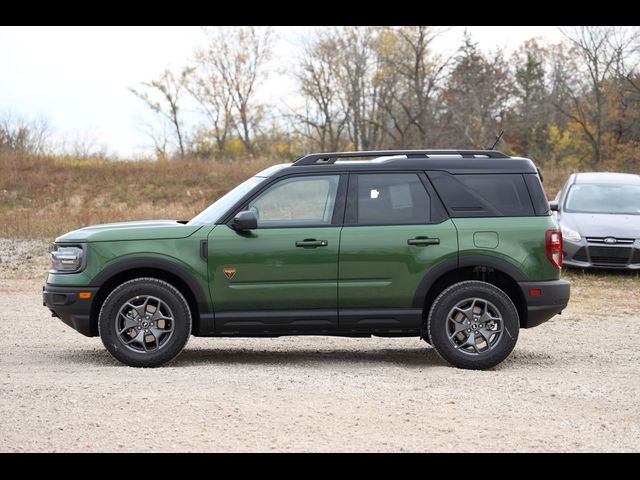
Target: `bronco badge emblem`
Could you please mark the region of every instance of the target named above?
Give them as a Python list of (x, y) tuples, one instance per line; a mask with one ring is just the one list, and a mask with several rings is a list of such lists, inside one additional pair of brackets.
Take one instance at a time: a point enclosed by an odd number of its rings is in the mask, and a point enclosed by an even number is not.
[(223, 271), (228, 280), (232, 279), (236, 272), (236, 269), (234, 268), (224, 268)]

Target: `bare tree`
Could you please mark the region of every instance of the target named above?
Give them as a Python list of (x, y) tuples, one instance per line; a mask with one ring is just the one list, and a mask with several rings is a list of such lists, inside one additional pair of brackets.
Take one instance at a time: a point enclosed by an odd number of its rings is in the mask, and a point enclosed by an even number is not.
[(617, 43), (624, 35), (621, 27), (599, 26), (583, 26), (561, 31), (571, 43), (580, 59), (579, 65), (582, 71), (578, 71), (580, 83), (575, 86), (567, 85), (564, 93), (570, 100), (570, 109), (556, 104), (559, 111), (574, 121), (580, 126), (592, 149), (594, 163), (599, 164), (603, 157), (603, 142), (606, 102), (606, 83), (616, 71), (620, 59), (628, 45)]
[(610, 42), (616, 57), (615, 78), (611, 83), (615, 86), (615, 115), (608, 114), (608, 128), (611, 129), (617, 143), (635, 142), (640, 144), (640, 117), (636, 114), (640, 109), (640, 28), (636, 27), (620, 28), (612, 38)]
[(303, 54), (296, 71), (296, 77), (305, 101), (305, 110), (294, 117), (308, 130), (306, 136), (314, 137), (320, 148), (336, 150), (340, 148), (371, 149), (383, 146), (386, 125), (384, 120), (381, 99), (390, 88), (395, 88), (395, 82), (383, 74), (382, 58), (378, 50), (381, 29), (373, 27), (339, 27), (332, 29), (324, 30), (303, 46)]
[(51, 135), (51, 128), (47, 119), (41, 116), (33, 121), (16, 115), (9, 111), (4, 111), (0, 117), (0, 151), (7, 151), (24, 154), (37, 155), (45, 155), (50, 149), (49, 142)]
[(343, 131), (349, 141), (349, 146), (356, 149), (366, 149), (388, 147), (421, 147), (437, 143), (446, 127), (440, 120), (443, 80), (451, 59), (438, 57), (431, 50), (431, 43), (439, 33), (431, 27), (418, 26), (414, 27), (341, 27), (322, 32), (307, 45), (297, 73), (297, 78), (307, 104), (315, 108), (306, 108), (303, 124), (313, 126), (321, 146), (325, 144), (327, 136), (334, 148), (340, 142)]
[(440, 121), (440, 111), (442, 107), (442, 83), (453, 58), (439, 56), (432, 51), (431, 44), (441, 32), (429, 26), (388, 27), (380, 40), (378, 48), (384, 63), (383, 75), (377, 80), (392, 86), (381, 97), (385, 113), (388, 117), (387, 132), (399, 146), (419, 146), (432, 145), (441, 141), (442, 133), (446, 127), (446, 122)]
[[(186, 151), (185, 146), (186, 142), (183, 130), (183, 125), (180, 113), (180, 100), (184, 87), (184, 82), (185, 72), (177, 76), (169, 70), (165, 70), (157, 79), (150, 82), (141, 83), (147, 91), (141, 91), (130, 88), (128, 89), (139, 98), (156, 114), (160, 117), (162, 122), (168, 122), (172, 129), (179, 156), (184, 159)], [(162, 151), (166, 152), (166, 146), (169, 138), (165, 135), (166, 129), (161, 125), (160, 131), (163, 135), (158, 135), (159, 131), (154, 129), (151, 136), (155, 146), (156, 151), (158, 151), (158, 147), (162, 145)], [(158, 137), (164, 137), (162, 140)], [(160, 97), (159, 101), (156, 97)]]
[(380, 145), (380, 135), (381, 131), (379, 118), (380, 110), (380, 97), (381, 83), (376, 81), (381, 66), (377, 48), (378, 31), (375, 27), (355, 26), (333, 30), (332, 35), (336, 40), (336, 54), (339, 67), (332, 73), (339, 82), (342, 107), (347, 114), (346, 119), (347, 132), (352, 145), (357, 150), (364, 150), (376, 148)]
[(313, 142), (317, 142), (317, 148), (323, 151), (330, 150), (334, 151), (339, 150), (346, 125), (348, 113), (340, 101), (339, 85), (337, 79), (337, 73), (340, 68), (338, 54), (338, 43), (332, 34), (328, 32), (321, 32), (317, 37), (304, 43), (299, 64), (295, 72), (295, 76), (305, 103), (303, 111), (295, 110), (292, 116), (294, 124), (294, 130)]
[(186, 87), (198, 104), (207, 121), (206, 131), (212, 135), (215, 140), (218, 153), (225, 153), (227, 139), (234, 127), (231, 91), (227, 87), (223, 78), (217, 66), (216, 52), (207, 46), (205, 47), (198, 47), (195, 53), (195, 65), (187, 70), (187, 77)]
[(86, 159), (103, 159), (112, 158), (115, 156), (109, 153), (107, 146), (99, 141), (99, 137), (97, 133), (94, 129), (86, 128), (69, 132), (61, 137), (59, 146), (57, 150), (62, 154), (71, 156), (75, 158)]
[(257, 88), (266, 77), (265, 65), (271, 55), (272, 41), (272, 31), (268, 28), (246, 27), (210, 27), (205, 30), (208, 38), (207, 45), (200, 50), (199, 66), (205, 66), (204, 73), (199, 86), (208, 85), (208, 90), (194, 90), (200, 98), (199, 103), (203, 100), (209, 109), (209, 114), (218, 119), (218, 124), (222, 133), (231, 123), (248, 153), (255, 155), (255, 138), (260, 128), (260, 124), (263, 118), (263, 107), (257, 99)]
[(141, 121), (140, 123), (142, 132), (150, 139), (153, 145), (154, 154), (157, 159), (166, 159), (170, 157), (170, 149), (169, 140), (171, 136), (171, 132), (166, 122), (161, 122), (158, 124), (153, 124), (147, 121)]

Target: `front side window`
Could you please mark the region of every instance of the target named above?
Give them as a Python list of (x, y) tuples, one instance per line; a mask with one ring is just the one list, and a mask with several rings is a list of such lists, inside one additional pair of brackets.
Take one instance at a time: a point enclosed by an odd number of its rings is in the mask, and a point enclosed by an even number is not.
[(404, 174), (357, 174), (356, 223), (360, 225), (388, 225), (429, 223), (430, 218), (430, 198), (418, 175), (410, 173)]
[(322, 176), (295, 177), (282, 180), (267, 189), (249, 204), (248, 210), (255, 212), (258, 219), (258, 227), (271, 227), (314, 226), (331, 225), (340, 176), (336, 175)]

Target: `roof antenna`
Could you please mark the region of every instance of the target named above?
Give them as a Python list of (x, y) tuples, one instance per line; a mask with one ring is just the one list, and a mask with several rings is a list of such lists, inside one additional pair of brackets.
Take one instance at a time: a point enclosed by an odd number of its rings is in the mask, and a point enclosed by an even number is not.
[(496, 137), (495, 141), (491, 147), (486, 147), (485, 150), (495, 150), (496, 145), (499, 143), (504, 133), (504, 131), (503, 129), (497, 137)]

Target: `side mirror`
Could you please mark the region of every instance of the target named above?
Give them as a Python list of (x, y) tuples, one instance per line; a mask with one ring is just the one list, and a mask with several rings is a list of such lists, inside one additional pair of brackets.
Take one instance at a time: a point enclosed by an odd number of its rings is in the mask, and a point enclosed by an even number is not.
[(235, 230), (240, 231), (246, 231), (250, 230), (257, 229), (258, 225), (257, 215), (252, 211), (240, 211), (234, 218), (232, 222), (232, 226)]
[(559, 211), (559, 207), (558, 202), (554, 200), (549, 202), (550, 210), (553, 211)]

